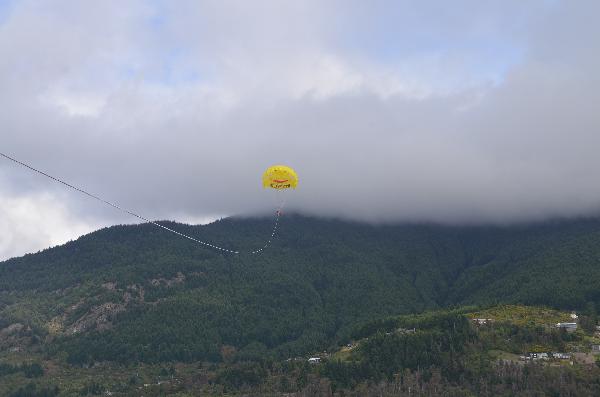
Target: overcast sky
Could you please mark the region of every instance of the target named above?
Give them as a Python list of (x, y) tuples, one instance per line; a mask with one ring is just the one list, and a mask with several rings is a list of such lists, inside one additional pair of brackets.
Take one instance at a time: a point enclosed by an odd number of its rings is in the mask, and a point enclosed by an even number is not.
[[(287, 208), (311, 214), (374, 221), (494, 222), (505, 223), (566, 216), (597, 215), (600, 211), (600, 30), (598, 1), (519, 0), (391, 1), (312, 0), (304, 1), (54, 1), (0, 0), (0, 151), (10, 155), (148, 217), (200, 223), (225, 215), (267, 213), (277, 200), (261, 187), (260, 175), (269, 164), (284, 163), (296, 168), (300, 178), (299, 190), (287, 194)], [(136, 220), (0, 158), (0, 260), (58, 244), (103, 226)]]

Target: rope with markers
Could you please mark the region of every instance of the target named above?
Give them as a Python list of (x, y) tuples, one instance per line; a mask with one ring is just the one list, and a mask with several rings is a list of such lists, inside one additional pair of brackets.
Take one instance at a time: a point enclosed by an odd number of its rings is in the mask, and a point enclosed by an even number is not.
[[(203, 241), (182, 233), (160, 224), (112, 202), (102, 198), (83, 189), (75, 186), (62, 180), (8, 155), (0, 152), (0, 156), (32, 171), (48, 178), (67, 187), (83, 194), (91, 198), (116, 209), (162, 229), (207, 247), (223, 252), (233, 254), (240, 254), (240, 251), (233, 250), (225, 248)], [(277, 211), (275, 221), (270, 238), (262, 248), (249, 252), (252, 254), (258, 254), (268, 247), (272, 242), (276, 234), (284, 202), (282, 202)]]

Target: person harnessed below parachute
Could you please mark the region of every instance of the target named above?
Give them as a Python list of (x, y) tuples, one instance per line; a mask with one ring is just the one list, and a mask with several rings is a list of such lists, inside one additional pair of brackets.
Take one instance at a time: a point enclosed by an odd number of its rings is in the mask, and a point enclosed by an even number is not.
[[(288, 189), (295, 189), (298, 184), (298, 176), (293, 168), (283, 165), (275, 165), (270, 167), (264, 172), (262, 180), (263, 180), (263, 188), (269, 188), (281, 191)], [(277, 220), (283, 213), (282, 209), (284, 204), (283, 199), (276, 212)]]

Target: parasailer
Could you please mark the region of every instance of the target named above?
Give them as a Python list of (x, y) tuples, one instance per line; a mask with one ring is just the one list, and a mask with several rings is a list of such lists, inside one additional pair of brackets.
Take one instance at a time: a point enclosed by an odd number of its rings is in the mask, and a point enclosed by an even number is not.
[(272, 231), (271, 236), (262, 248), (251, 252), (251, 254), (256, 254), (261, 252), (271, 244), (277, 232), (280, 218), (283, 213), (283, 209), (285, 202), (283, 194), (287, 189), (295, 189), (298, 184), (298, 176), (294, 169), (288, 166), (282, 165), (275, 165), (268, 168), (263, 174), (262, 180), (263, 188), (267, 188), (274, 189), (280, 193), (281, 202), (275, 212), (275, 220)]

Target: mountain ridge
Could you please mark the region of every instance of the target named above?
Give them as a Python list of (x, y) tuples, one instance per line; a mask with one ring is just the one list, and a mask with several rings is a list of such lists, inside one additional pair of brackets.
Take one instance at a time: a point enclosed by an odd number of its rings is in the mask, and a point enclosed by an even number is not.
[[(516, 226), (456, 226), (425, 224), (377, 225), (285, 214), (275, 243), (260, 255), (233, 255), (216, 252), (148, 224), (113, 226), (96, 231), (64, 245), (0, 263), (0, 320), (30, 326), (39, 340), (53, 340), (54, 347), (66, 350), (71, 362), (116, 361), (220, 360), (222, 346), (232, 346), (242, 354), (270, 354), (283, 357), (322, 348), (348, 337), (356, 326), (375, 319), (458, 305), (508, 303), (542, 304), (569, 309), (600, 301), (600, 219), (563, 220)], [(272, 218), (228, 218), (206, 225), (164, 224), (200, 239), (246, 252), (261, 244), (272, 228)], [(91, 351), (93, 342), (104, 347)], [(175, 336), (164, 339), (166, 332)]]

